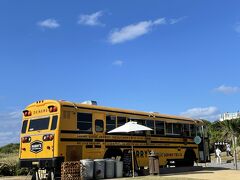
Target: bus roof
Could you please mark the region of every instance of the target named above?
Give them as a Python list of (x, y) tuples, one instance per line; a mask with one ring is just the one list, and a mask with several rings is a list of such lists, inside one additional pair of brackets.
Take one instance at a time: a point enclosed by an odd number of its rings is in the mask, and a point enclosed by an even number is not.
[(181, 116), (171, 115), (163, 114), (156, 112), (147, 112), (132, 110), (123, 109), (119, 108), (108, 107), (104, 106), (92, 105), (79, 103), (75, 103), (67, 101), (58, 101), (61, 105), (77, 107), (82, 108), (107, 111), (119, 113), (125, 113), (135, 115), (139, 115), (152, 117), (165, 118), (169, 119), (184, 120), (194, 121), (199, 123), (203, 123), (201, 120), (197, 119), (190, 118)]
[(186, 117), (173, 115), (163, 114), (156, 112), (147, 112), (132, 110), (123, 109), (119, 108), (108, 107), (96, 105), (92, 105), (86, 104), (78, 103), (62, 100), (41, 100), (43, 101), (38, 101), (27, 106), (27, 108), (38, 105), (39, 102), (46, 103), (56, 103), (62, 106), (69, 107), (81, 108), (95, 110), (105, 111), (119, 113), (125, 113), (135, 115), (146, 116), (151, 117), (164, 118), (171, 119), (182, 120), (187, 121), (185, 120), (193, 121), (199, 123), (203, 123), (203, 121), (199, 119), (195, 119)]

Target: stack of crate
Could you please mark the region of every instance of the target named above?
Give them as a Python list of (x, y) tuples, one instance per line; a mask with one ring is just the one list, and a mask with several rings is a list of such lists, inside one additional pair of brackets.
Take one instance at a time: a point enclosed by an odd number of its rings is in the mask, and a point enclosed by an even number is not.
[(83, 176), (82, 176), (84, 168), (80, 161), (72, 161), (68, 162), (63, 162), (61, 166), (61, 179), (64, 180), (81, 180)]

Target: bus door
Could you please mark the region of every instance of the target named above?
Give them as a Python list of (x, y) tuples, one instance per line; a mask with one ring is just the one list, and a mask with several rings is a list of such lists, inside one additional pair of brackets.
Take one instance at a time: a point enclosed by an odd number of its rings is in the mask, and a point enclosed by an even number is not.
[(203, 136), (202, 140), (203, 138), (204, 150), (205, 162), (211, 162), (209, 149), (210, 149), (209, 145), (210, 143), (209, 134), (207, 128), (208, 127), (202, 126)]
[(94, 113), (93, 116), (93, 126), (94, 132), (93, 147), (92, 149), (88, 149), (88, 152), (93, 155), (91, 156), (94, 158), (98, 158), (103, 157), (105, 148), (104, 144), (105, 140), (105, 115), (100, 113)]
[(104, 114), (96, 113), (95, 113), (93, 117), (94, 123), (94, 127), (95, 133), (101, 135), (99, 134), (104, 134), (105, 130), (105, 122), (104, 124), (105, 120), (104, 122), (105, 117)]
[(152, 129), (153, 129), (153, 131), (148, 131), (144, 132), (146, 133), (146, 140), (147, 144), (150, 144), (151, 142), (151, 135), (155, 133), (154, 131), (154, 121), (152, 120), (146, 120), (146, 126)]
[(199, 126), (198, 128), (200, 132), (199, 135), (200, 133), (201, 139), (199, 141), (200, 143), (198, 144), (199, 152), (199, 156), (200, 162), (210, 162), (209, 146), (209, 139), (208, 134), (206, 129), (207, 128), (203, 126)]
[[(151, 143), (151, 132), (149, 131), (138, 131), (140, 132), (135, 132), (135, 134), (139, 134), (145, 136), (146, 143), (149, 144)], [(149, 127), (150, 128), (153, 128), (149, 126), (151, 125), (150, 124), (155, 122), (151, 121), (151, 123), (149, 120), (141, 119), (133, 119), (134, 122), (135, 120), (138, 124)]]
[(151, 132), (150, 131), (146, 131), (145, 133), (146, 137), (146, 142), (148, 146), (151, 142)]

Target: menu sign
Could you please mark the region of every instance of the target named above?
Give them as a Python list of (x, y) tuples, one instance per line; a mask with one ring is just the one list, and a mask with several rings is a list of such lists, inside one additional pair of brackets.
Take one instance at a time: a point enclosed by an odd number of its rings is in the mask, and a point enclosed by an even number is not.
[(132, 157), (131, 150), (129, 149), (125, 149), (123, 152), (123, 170), (124, 174), (127, 174), (131, 171), (132, 167)]
[[(123, 152), (123, 171), (125, 176), (129, 176), (130, 174), (131, 171), (132, 173), (132, 153), (131, 149), (125, 149)], [(137, 161), (135, 156), (135, 152), (134, 155), (135, 170), (138, 169)]]

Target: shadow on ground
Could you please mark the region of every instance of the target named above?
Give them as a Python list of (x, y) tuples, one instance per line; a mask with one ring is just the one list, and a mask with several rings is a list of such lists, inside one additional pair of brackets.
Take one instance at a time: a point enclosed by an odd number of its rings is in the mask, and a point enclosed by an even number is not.
[(218, 167), (208, 167), (197, 166), (193, 167), (187, 167), (171, 168), (166, 168), (160, 169), (160, 175), (167, 176), (182, 174), (210, 174), (215, 172), (216, 171), (226, 170), (230, 170), (230, 168)]

